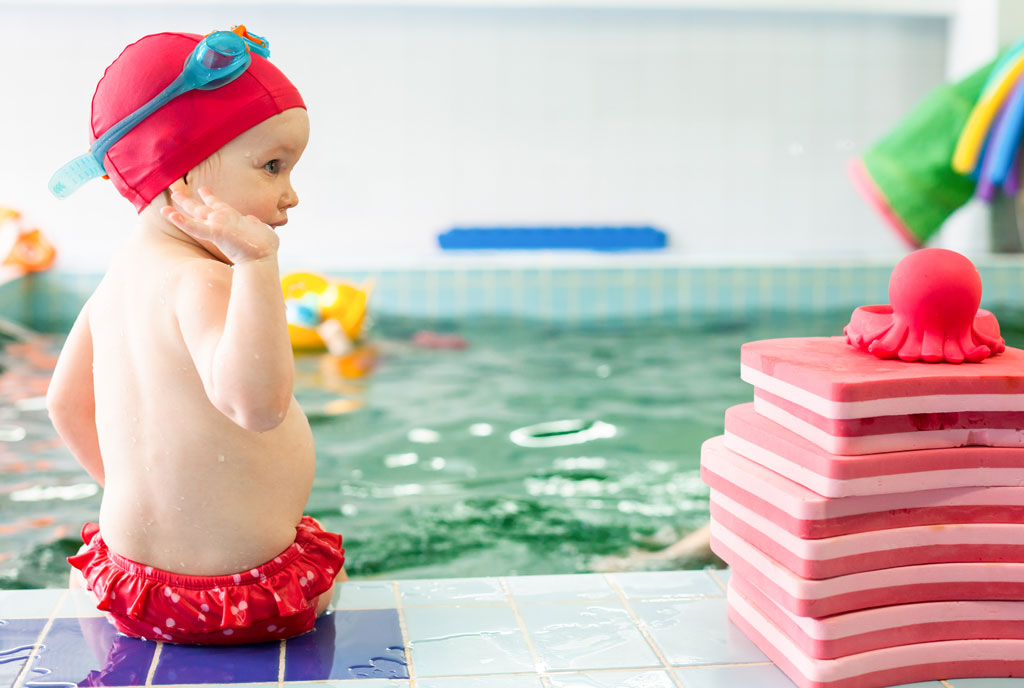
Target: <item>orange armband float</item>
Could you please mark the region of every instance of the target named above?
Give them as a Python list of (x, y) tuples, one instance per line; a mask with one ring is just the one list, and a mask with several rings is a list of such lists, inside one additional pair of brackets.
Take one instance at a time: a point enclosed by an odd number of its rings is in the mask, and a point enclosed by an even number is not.
[[(52, 267), (56, 257), (56, 249), (38, 228), (25, 228), (21, 226), (21, 213), (13, 208), (0, 207), (0, 245), (7, 247), (6, 254), (0, 265), (12, 267), (24, 272), (42, 271)], [(2, 226), (8, 221), (14, 221), (13, 236), (5, 236), (8, 230)]]

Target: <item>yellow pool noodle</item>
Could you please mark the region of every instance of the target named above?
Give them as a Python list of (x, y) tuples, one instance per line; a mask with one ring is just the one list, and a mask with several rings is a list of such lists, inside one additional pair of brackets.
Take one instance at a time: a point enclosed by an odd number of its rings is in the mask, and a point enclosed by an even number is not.
[(1024, 53), (1006, 70), (1005, 77), (1000, 80), (989, 93), (983, 94), (982, 98), (976, 103), (970, 114), (955, 148), (952, 163), (953, 169), (961, 174), (969, 174), (976, 165), (984, 142), (993, 119), (1009, 93), (1024, 70)]

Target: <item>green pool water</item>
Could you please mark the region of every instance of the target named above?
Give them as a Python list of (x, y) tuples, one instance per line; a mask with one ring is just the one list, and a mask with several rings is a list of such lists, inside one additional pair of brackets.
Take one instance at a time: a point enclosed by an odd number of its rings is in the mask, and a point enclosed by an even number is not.
[[(849, 312), (830, 314), (768, 315), (682, 326), (678, 318), (587, 327), (478, 318), (444, 324), (382, 317), (373, 327), (371, 341), (377, 352), (376, 368), (363, 378), (344, 377), (336, 359), (321, 354), (297, 356), (297, 397), (310, 419), (317, 445), (318, 468), (307, 512), (344, 535), (350, 576), (392, 578), (546, 574), (590, 571), (597, 557), (662, 548), (707, 521), (707, 489), (699, 479), (699, 452), (702, 441), (721, 432), (725, 408), (751, 399), (753, 390), (739, 379), (739, 347), (747, 340), (784, 336), (840, 334)], [(0, 588), (65, 586), (67, 566), (63, 558), (77, 549), (80, 523), (97, 518), (101, 494), (56, 439), (38, 399), (48, 377), (47, 356), (59, 352), (60, 336), (27, 345), (7, 342), (0, 363)], [(413, 335), (423, 329), (459, 334), (467, 343), (465, 350), (434, 350), (413, 346)], [(523, 433), (524, 428), (554, 421), (571, 421), (569, 428)], [(1021, 332), (1003, 325), (1008, 344), (1021, 345)]]

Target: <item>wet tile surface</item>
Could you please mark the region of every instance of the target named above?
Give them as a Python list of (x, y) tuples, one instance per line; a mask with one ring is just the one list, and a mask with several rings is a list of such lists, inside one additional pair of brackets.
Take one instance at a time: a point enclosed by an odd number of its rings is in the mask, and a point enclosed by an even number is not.
[(661, 663), (621, 604), (608, 602), (585, 604), (552, 604), (521, 607), (520, 611), (543, 667), (556, 670), (579, 669), (604, 669), (634, 667), (658, 667)]
[(340, 679), (403, 679), (409, 677), (397, 611), (391, 609), (372, 610), (341, 610), (319, 618), (313, 632), (286, 642), (284, 677), (285, 681)]
[(34, 646), (46, 624), (46, 619), (12, 619), (0, 621), (0, 684), (4, 686), (13, 685), (32, 655)]
[(793, 684), (778, 668), (770, 664), (761, 665), (729, 666), (700, 667), (678, 670), (678, 675), (682, 683), (688, 688), (717, 688), (728, 685), (741, 686), (756, 686), (760, 688), (792, 688)]
[(539, 677), (533, 676), (502, 676), (494, 677), (474, 676), (472, 677), (455, 677), (431, 679), (422, 679), (417, 681), (417, 688), (543, 688)]
[[(120, 636), (81, 594), (55, 590), (0, 592), (0, 688), (62, 688), (77, 685), (120, 686), (211, 686), (245, 684), (245, 688), (598, 688), (729, 688), (740, 686), (790, 688), (794, 684), (727, 620), (721, 572), (688, 571), (678, 572), (407, 581), (357, 581), (346, 584), (335, 597), (333, 611), (319, 619), (313, 632), (287, 641), (229, 647), (186, 647), (148, 642)], [(1024, 688), (1024, 679), (992, 678), (913, 684), (912, 688)]]
[[(618, 671), (565, 674), (552, 676), (550, 680), (552, 688), (676, 688), (667, 671), (661, 671)], [(758, 684), (746, 684), (752, 686)]]
[(526, 576), (507, 579), (509, 589), (516, 601), (521, 603), (611, 600), (617, 601), (619, 597), (602, 574), (581, 574), (575, 575)]
[(396, 607), (396, 597), (393, 583), (385, 581), (348, 581), (335, 586), (335, 591), (330, 609), (368, 609), (391, 608)]
[(767, 657), (738, 629), (727, 619), (727, 607), (725, 598), (698, 598), (689, 600), (639, 600), (632, 603), (632, 607), (671, 666), (751, 663), (768, 661)]
[(471, 578), (469, 579), (438, 579), (399, 581), (399, 587), (402, 603), (407, 606), (422, 605), (457, 604), (504, 604), (507, 596), (496, 578)]
[(156, 643), (120, 636), (105, 617), (95, 617), (54, 619), (42, 642), (34, 668), (49, 672), (38, 677), (38, 681), (48, 683), (65, 682), (88, 685), (128, 686), (144, 685), (156, 648)]
[(609, 580), (618, 587), (627, 599), (657, 598), (662, 599), (686, 599), (713, 596), (724, 597), (724, 591), (709, 575), (693, 576), (691, 571), (665, 571), (658, 572), (622, 573), (608, 575)]
[(277, 682), (280, 664), (280, 642), (269, 642), (249, 645), (208, 647), (164, 644), (153, 679), (153, 685), (182, 684), (197, 684)]
[(441, 609), (425, 607), (415, 607), (404, 610), (412, 659), (416, 674), (424, 677), (529, 672), (534, 670), (534, 663), (512, 609), (498, 606), (454, 606)]

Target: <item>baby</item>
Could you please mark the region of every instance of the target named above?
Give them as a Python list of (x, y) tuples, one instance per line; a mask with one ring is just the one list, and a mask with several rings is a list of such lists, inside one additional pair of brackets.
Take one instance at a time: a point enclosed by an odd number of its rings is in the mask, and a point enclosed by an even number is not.
[[(52, 423), (75, 457), (104, 489), (98, 524), (85, 524), (82, 549), (72, 558), (72, 587), (88, 587), (120, 631), (131, 636), (181, 643), (236, 643), (280, 639), (309, 631), (330, 601), (335, 580), (344, 580), (341, 536), (323, 531), (315, 520), (303, 514), (315, 471), (314, 445), (308, 421), (292, 395), (293, 364), (277, 261), (278, 233), (299, 200), (289, 178), (308, 141), (309, 123), (302, 98), (285, 76), (266, 59), (252, 53), (250, 64), (231, 82), (209, 90), (193, 90), (169, 100), (109, 147), (102, 165), (113, 184), (139, 211), (138, 227), (111, 259), (107, 273), (78, 316), (59, 358), (46, 399)], [(91, 113), (93, 140), (139, 108), (177, 78), (201, 36), (165, 33), (147, 36), (128, 46), (106, 71), (95, 90)]]

